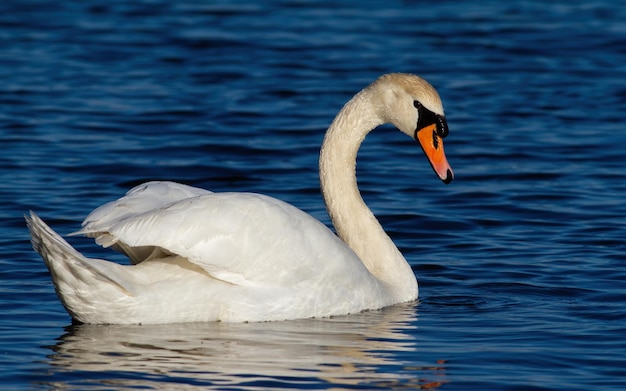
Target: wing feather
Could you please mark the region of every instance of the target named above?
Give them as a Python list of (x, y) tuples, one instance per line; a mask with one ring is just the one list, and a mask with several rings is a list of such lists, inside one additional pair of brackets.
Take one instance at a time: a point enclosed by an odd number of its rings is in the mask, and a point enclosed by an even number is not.
[[(264, 195), (249, 193), (217, 193), (194, 191), (168, 203), (152, 201), (157, 207), (147, 210), (139, 207), (133, 215), (116, 204), (110, 207), (117, 217), (99, 217), (98, 209), (88, 217), (84, 228), (80, 232), (96, 238), (98, 243), (124, 249), (127, 254), (149, 249), (154, 253), (155, 248), (166, 254), (175, 254), (184, 257), (218, 279), (239, 285), (293, 285), (312, 276), (324, 277), (327, 273), (337, 273), (337, 267), (364, 269), (363, 265), (353, 252), (328, 228), (308, 214), (284, 202)], [(132, 189), (126, 196), (134, 203), (141, 200)], [(357, 261), (332, 262), (340, 257)], [(150, 186), (141, 192), (151, 194), (155, 188)]]
[(118, 200), (107, 203), (92, 211), (83, 221), (81, 230), (72, 233), (69, 235), (85, 235), (96, 239), (96, 243), (104, 247), (110, 247), (128, 256), (134, 265), (147, 260), (172, 255), (158, 246), (130, 247), (108, 232), (108, 228), (125, 220), (135, 218), (147, 212), (158, 210), (178, 201), (188, 198), (213, 193), (207, 190), (168, 181), (153, 181), (144, 183), (133, 188)]
[(137, 186), (128, 191), (125, 196), (115, 201), (110, 202), (99, 207), (89, 214), (82, 223), (82, 229), (72, 234), (83, 234), (89, 236), (93, 233), (102, 232), (104, 227), (123, 220), (127, 218), (136, 216), (146, 212), (162, 208), (172, 203), (188, 198), (211, 193), (210, 191), (173, 182), (161, 181), (152, 181)]

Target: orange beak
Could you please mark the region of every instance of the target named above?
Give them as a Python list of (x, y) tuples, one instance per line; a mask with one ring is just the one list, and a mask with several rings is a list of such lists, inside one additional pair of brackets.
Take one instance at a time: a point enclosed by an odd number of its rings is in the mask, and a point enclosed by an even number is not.
[(443, 140), (437, 133), (437, 129), (436, 124), (433, 123), (420, 129), (416, 132), (416, 136), (432, 167), (442, 181), (447, 184), (453, 180), (454, 176), (453, 172), (446, 158), (444, 151)]

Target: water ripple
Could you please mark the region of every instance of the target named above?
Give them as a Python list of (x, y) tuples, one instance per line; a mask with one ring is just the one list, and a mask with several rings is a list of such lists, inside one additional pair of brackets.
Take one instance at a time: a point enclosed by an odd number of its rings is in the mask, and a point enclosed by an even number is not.
[[(29, 0), (0, 3), (0, 37), (3, 43), (0, 92), (0, 163), (2, 235), (0, 239), (0, 308), (4, 315), (0, 328), (0, 373), (5, 389), (266, 388), (428, 389), (621, 390), (626, 387), (624, 330), (626, 181), (622, 106), (626, 95), (626, 10), (613, 1), (540, 2), (535, 0), (432, 3), (427, 8), (420, 2), (379, 3), (266, 1), (249, 3), (176, 1), (57, 2)], [(384, 126), (365, 139), (358, 161), (359, 184), (364, 197), (410, 263), (420, 282), (420, 302), (336, 319), (250, 325), (180, 325), (165, 327), (73, 326), (56, 297), (45, 267), (30, 248), (22, 214), (33, 208), (62, 233), (73, 232), (92, 209), (123, 194), (128, 188), (147, 180), (168, 179), (221, 191), (255, 191), (285, 199), (328, 223), (316, 173), (317, 156), (324, 130), (346, 99), (383, 72), (418, 72), (434, 84), (443, 98), (450, 129), (445, 149), (457, 177), (448, 187), (437, 182), (417, 144)], [(126, 261), (79, 237), (71, 242), (90, 255)]]

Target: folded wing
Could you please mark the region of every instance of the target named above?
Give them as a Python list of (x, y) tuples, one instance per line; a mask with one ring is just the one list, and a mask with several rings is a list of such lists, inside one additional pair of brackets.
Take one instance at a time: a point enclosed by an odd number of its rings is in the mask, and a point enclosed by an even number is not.
[[(296, 284), (312, 277), (318, 278), (342, 272), (337, 268), (368, 273), (362, 263), (348, 247), (324, 225), (306, 213), (284, 202), (264, 195), (249, 193), (215, 193), (169, 182), (153, 182), (132, 189), (125, 197), (96, 209), (85, 221), (83, 229), (77, 232), (95, 238), (98, 243), (106, 247), (112, 247), (128, 255), (134, 264), (158, 259), (170, 255), (182, 256), (215, 278), (237, 285), (271, 286)], [(343, 262), (334, 262), (343, 257)]]

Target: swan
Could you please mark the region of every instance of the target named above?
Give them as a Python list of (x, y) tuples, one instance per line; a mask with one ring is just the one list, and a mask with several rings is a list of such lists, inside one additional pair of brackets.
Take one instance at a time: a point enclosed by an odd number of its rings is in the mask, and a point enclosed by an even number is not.
[(113, 248), (127, 255), (131, 265), (84, 257), (32, 211), (25, 217), (33, 247), (43, 259), (50, 273), (57, 295), (75, 322), (97, 324), (149, 324), (212, 321), (237, 322), (270, 321), (339, 315), (380, 308), (418, 299), (418, 284), (412, 269), (362, 199), (356, 183), (356, 156), (361, 143), (368, 132), (387, 122), (419, 142), (436, 174), (446, 184), (452, 181), (453, 173), (445, 155), (442, 140), (449, 132), (439, 94), (429, 83), (415, 74), (384, 74), (348, 101), (328, 128), (320, 151), (319, 168), (321, 189), (326, 207), (337, 234), (308, 214), (289, 204), (265, 195), (250, 193), (217, 193), (172, 182), (156, 181), (135, 186), (121, 198), (97, 208), (86, 217), (78, 233), (93, 238), (100, 246)]

